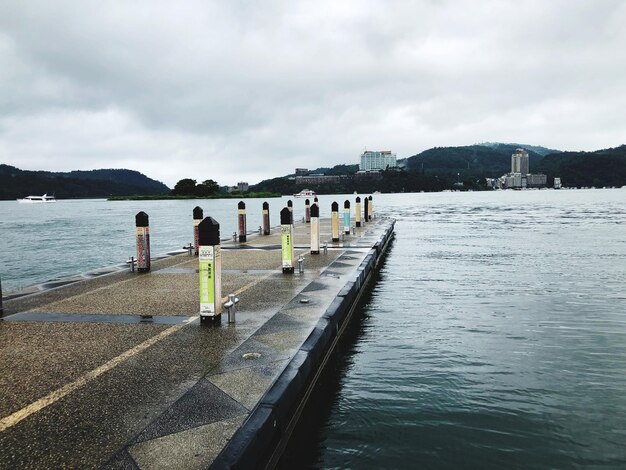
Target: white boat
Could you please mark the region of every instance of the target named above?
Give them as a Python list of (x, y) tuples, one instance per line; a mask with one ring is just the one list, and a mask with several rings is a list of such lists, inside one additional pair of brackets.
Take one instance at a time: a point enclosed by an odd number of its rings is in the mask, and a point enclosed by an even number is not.
[(50, 196), (46, 194), (42, 195), (44, 196), (28, 196), (22, 199), (17, 199), (17, 202), (22, 203), (56, 203), (56, 200), (54, 196)]
[(294, 194), (294, 197), (298, 198), (309, 197), (316, 197), (317, 195), (314, 191), (306, 189), (303, 189), (303, 190), (296, 194)]

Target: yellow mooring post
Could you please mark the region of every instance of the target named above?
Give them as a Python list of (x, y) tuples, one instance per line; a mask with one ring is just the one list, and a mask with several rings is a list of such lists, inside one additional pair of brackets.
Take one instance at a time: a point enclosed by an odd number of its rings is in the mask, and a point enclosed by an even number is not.
[(137, 258), (137, 268), (138, 272), (150, 272), (150, 245), (149, 222), (149, 216), (143, 211), (136, 214), (135, 220), (136, 224), (136, 236)]
[(292, 213), (287, 206), (280, 211), (281, 227), (281, 239), (282, 269), (283, 273), (294, 273), (294, 258), (293, 235), (293, 226)]
[(262, 206), (263, 229), (263, 234), (266, 235), (270, 235), (270, 219), (269, 208), (269, 204), (270, 203), (264, 202)]
[(369, 196), (368, 198), (369, 202), (368, 213), (368, 220), (371, 221), (373, 217), (373, 203), (372, 196)]
[(201, 321), (215, 322), (221, 319), (222, 306), (221, 301), (221, 259), (220, 246), (219, 223), (210, 217), (206, 217), (199, 225), (199, 282), (200, 304), (200, 317)]
[(203, 210), (197, 205), (193, 210), (193, 230), (195, 250), (195, 255), (198, 256), (199, 251), (199, 237), (198, 226), (203, 218)]
[(320, 246), (320, 237), (319, 214), (319, 207), (317, 203), (313, 203), (313, 204), (310, 208), (310, 229), (311, 243), (310, 254), (319, 254)]
[(337, 202), (333, 202), (331, 205), (331, 224), (332, 242), (339, 242), (339, 228), (338, 211), (338, 207), (339, 207)]
[(360, 197), (356, 197), (355, 208), (355, 223), (356, 227), (360, 227), (361, 225), (361, 199)]

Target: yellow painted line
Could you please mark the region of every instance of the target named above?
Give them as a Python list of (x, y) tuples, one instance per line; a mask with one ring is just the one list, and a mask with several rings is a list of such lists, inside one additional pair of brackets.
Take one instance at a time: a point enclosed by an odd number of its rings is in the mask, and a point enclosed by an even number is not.
[[(101, 375), (117, 366), (125, 361), (175, 333), (184, 327), (198, 320), (200, 317), (193, 317), (180, 324), (171, 327), (128, 350), (95, 369), (88, 372), (76, 380), (67, 384), (8, 416), (0, 420), (0, 432), (5, 431), (35, 413), (58, 401), (72, 392), (94, 380)], [(274, 273), (270, 273), (255, 280), (238, 289), (235, 293), (237, 295), (258, 284)], [(229, 300), (227, 296), (222, 298), (223, 301)]]

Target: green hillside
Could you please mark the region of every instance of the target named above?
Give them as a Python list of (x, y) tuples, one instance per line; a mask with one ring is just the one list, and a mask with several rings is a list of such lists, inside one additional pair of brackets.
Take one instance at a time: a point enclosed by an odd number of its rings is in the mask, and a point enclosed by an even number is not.
[(75, 171), (67, 173), (22, 170), (12, 166), (0, 164), (0, 199), (7, 200), (22, 198), (29, 195), (54, 194), (58, 199), (75, 198), (102, 198), (111, 196), (148, 195), (169, 193), (169, 188), (162, 183), (149, 178), (137, 171), (121, 169), (114, 169), (83, 171)]

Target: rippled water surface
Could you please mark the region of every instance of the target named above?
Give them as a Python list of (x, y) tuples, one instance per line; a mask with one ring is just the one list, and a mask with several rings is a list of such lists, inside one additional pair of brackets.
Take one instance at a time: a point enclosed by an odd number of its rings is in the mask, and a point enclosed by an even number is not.
[(353, 321), (332, 367), (323, 377), (282, 462), (282, 468), (577, 468), (626, 468), (626, 190), (584, 190), (384, 195), (376, 197), (376, 209), (397, 218), (396, 236), (370, 296)]

